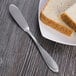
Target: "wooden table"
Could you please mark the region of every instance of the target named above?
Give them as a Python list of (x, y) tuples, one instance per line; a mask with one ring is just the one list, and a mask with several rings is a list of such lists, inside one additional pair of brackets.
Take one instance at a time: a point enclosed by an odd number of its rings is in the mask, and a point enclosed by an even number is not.
[[(19, 76), (22, 70), (22, 73), (21, 76), (76, 76), (76, 47), (68, 46), (56, 43), (43, 38), (41, 35), (39, 28), (38, 19), (38, 10), (39, 0), (0, 0), (0, 63), (0, 76)], [(10, 15), (8, 10), (9, 6), (12, 2), (13, 3), (17, 5), (19, 7), (27, 21), (32, 32), (35, 36), (41, 45), (46, 49), (48, 53), (52, 56), (59, 66), (59, 73), (55, 73), (48, 69), (48, 68), (41, 57), (35, 44), (31, 38), (23, 31), (22, 30), (16, 23)], [(21, 71), (24, 61), (25, 63), (25, 67), (24, 65), (23, 72), (22, 69)]]

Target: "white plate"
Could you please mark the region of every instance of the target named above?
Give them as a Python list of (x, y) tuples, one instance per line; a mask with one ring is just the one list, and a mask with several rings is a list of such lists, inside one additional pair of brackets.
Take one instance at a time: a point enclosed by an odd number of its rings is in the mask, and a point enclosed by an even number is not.
[(47, 1), (48, 0), (40, 0), (39, 7), (38, 17), (40, 30), (43, 37), (55, 42), (68, 45), (76, 46), (76, 32), (72, 37), (68, 37), (53, 29), (48, 26), (45, 25), (40, 19), (40, 13), (41, 9), (42, 9)]

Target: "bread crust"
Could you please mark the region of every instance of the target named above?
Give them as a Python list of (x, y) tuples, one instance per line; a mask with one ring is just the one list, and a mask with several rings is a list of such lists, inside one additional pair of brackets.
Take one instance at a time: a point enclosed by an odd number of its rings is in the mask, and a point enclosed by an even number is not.
[(68, 36), (71, 36), (74, 31), (72, 29), (65, 26), (54, 21), (54, 20), (47, 18), (41, 11), (40, 16), (40, 18), (42, 22), (51, 27), (64, 34)]
[(70, 26), (76, 33), (76, 22), (73, 21), (66, 13), (62, 13), (61, 16), (62, 20), (67, 24), (68, 24), (69, 28)]

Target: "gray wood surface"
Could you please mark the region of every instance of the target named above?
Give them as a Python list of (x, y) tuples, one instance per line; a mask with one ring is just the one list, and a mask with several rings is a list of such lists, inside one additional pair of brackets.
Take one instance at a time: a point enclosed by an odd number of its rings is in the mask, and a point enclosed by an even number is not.
[[(19, 76), (24, 62), (25, 62), (25, 65), (21, 74), (21, 76), (76, 76), (76, 47), (68, 46), (59, 44), (48, 40), (43, 38), (41, 35), (39, 28), (38, 20), (37, 13), (38, 15), (38, 10), (39, 0), (0, 0), (0, 76)], [(48, 53), (52, 56), (59, 66), (60, 71), (58, 72), (60, 73), (55, 73), (48, 69), (46, 65), (40, 55), (36, 46), (31, 38), (23, 31), (20, 28), (15, 22), (12, 18), (9, 13), (8, 8), (11, 3), (13, 3), (17, 5), (19, 7), (27, 21), (32, 32), (35, 36), (41, 45), (46, 49)]]

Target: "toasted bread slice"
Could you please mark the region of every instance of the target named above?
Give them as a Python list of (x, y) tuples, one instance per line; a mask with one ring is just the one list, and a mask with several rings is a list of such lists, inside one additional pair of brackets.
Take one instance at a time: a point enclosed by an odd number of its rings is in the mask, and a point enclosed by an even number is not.
[[(62, 21), (60, 17), (60, 13), (64, 11), (62, 8), (63, 8), (63, 5), (61, 5), (65, 3), (62, 1), (66, 1), (64, 0), (48, 0), (46, 4), (40, 14), (40, 18), (42, 21), (44, 23), (49, 26), (62, 33), (68, 36), (70, 36), (75, 32), (68, 26), (66, 25), (68, 24), (66, 24)], [(66, 6), (66, 8), (67, 8), (67, 7)]]

